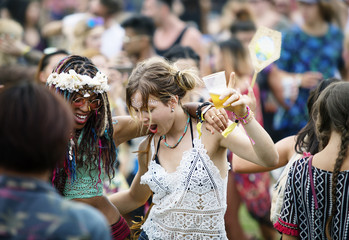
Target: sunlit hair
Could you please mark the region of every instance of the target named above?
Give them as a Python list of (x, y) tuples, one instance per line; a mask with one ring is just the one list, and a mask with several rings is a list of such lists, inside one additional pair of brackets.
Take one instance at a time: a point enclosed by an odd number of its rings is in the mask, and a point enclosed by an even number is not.
[(180, 100), (185, 96), (187, 92), (193, 89), (201, 80), (198, 76), (196, 71), (191, 69), (179, 70), (177, 66), (160, 57), (153, 57), (138, 64), (131, 74), (126, 89), (126, 103), (130, 112), (134, 117), (134, 110), (131, 101), (131, 97), (138, 91), (142, 97), (143, 108), (148, 109), (148, 104), (149, 96), (151, 95), (160, 100), (163, 104), (167, 105), (172, 96), (178, 96), (179, 100), (179, 104), (181, 104)]
[(313, 107), (315, 102), (318, 98), (322, 91), (326, 88), (331, 84), (336, 82), (340, 82), (341, 80), (334, 78), (328, 78), (330, 79), (323, 80), (318, 84), (316, 88), (311, 91), (307, 101), (307, 106), (309, 115), (309, 119), (307, 123), (299, 132), (296, 139), (295, 151), (300, 154), (303, 154), (303, 152), (309, 152), (314, 155), (319, 151), (319, 142), (316, 135), (315, 130), (315, 123), (312, 114)]
[(341, 136), (341, 143), (337, 158), (333, 169), (331, 193), (332, 199), (332, 212), (326, 223), (326, 235), (328, 239), (332, 239), (330, 235), (330, 228), (332, 220), (337, 211), (337, 205), (336, 190), (338, 183), (338, 176), (343, 162), (346, 157), (348, 152), (349, 140), (349, 94), (348, 96), (349, 88), (349, 82), (340, 82), (338, 83), (334, 83), (327, 87), (320, 95), (314, 107), (313, 115), (316, 121), (316, 132), (320, 142), (320, 150), (327, 146), (332, 131), (338, 132)]
[[(102, 161), (105, 171), (110, 179), (114, 174), (114, 169), (116, 161), (116, 148), (113, 139), (113, 129), (110, 108), (106, 92), (97, 94), (102, 100), (102, 105), (88, 120), (80, 134), (74, 133), (72, 139), (78, 144), (75, 157), (77, 166), (88, 165), (93, 169), (93, 167), (100, 169), (100, 160)], [(60, 73), (64, 72), (66, 73), (70, 70), (74, 70), (77, 74), (86, 75), (92, 78), (96, 76), (98, 69), (88, 58), (76, 55), (71, 55), (61, 60), (53, 72)], [(73, 99), (77, 96), (78, 92), (71, 93), (67, 90), (63, 90), (56, 88), (55, 90), (61, 94), (67, 101), (71, 103)], [(69, 157), (67, 154), (66, 159), (66, 164), (64, 166), (64, 171), (57, 171), (55, 177), (58, 178), (60, 173), (69, 175), (67, 177), (73, 177), (71, 169), (69, 169)], [(63, 191), (65, 179), (56, 179), (55, 184), (60, 191)]]
[(104, 31), (103, 20), (102, 18), (98, 17), (92, 18), (94, 17), (89, 17), (91, 18), (85, 18), (79, 21), (74, 28), (73, 35), (73, 41), (71, 41), (69, 48), (70, 52), (74, 54), (83, 54), (85, 50), (88, 46), (86, 46), (86, 39), (92, 34), (98, 34), (101, 36)]

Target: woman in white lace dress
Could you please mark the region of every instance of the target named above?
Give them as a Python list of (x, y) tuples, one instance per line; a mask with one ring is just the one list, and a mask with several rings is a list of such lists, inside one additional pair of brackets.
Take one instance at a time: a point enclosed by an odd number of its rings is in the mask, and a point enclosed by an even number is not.
[[(142, 227), (141, 239), (227, 239), (224, 224), (224, 215), (226, 208), (226, 197), (227, 173), (229, 166), (227, 162), (227, 148), (236, 154), (253, 162), (265, 166), (274, 166), (278, 160), (278, 156), (272, 140), (254, 118), (252, 113), (239, 93), (230, 88), (220, 97), (230, 96), (227, 102), (226, 109), (233, 112), (236, 118), (241, 124), (232, 131), (226, 138), (221, 133), (208, 131), (205, 126), (208, 122), (203, 122), (202, 126), (198, 125), (182, 107), (181, 100), (189, 90), (193, 89), (200, 79), (195, 73), (189, 70), (179, 71), (177, 67), (159, 58), (152, 58), (137, 65), (130, 77), (126, 92), (127, 96), (127, 104), (131, 114), (139, 119), (151, 134), (139, 145), (139, 170), (129, 190), (112, 195), (110, 199), (117, 207), (122, 215), (127, 213), (145, 203), (153, 192), (153, 206), (150, 210), (148, 217)], [(210, 111), (210, 119), (223, 118), (226, 113), (224, 109)], [(230, 83), (234, 81), (234, 74), (230, 75)]]

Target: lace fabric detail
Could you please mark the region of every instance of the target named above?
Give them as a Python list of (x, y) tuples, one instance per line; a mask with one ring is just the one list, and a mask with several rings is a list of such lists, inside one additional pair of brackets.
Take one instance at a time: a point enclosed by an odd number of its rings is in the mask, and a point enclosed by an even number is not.
[[(188, 151), (184, 152), (180, 164), (174, 173), (167, 173), (165, 169), (153, 160), (149, 164), (148, 171), (141, 178), (141, 183), (148, 185), (154, 193), (153, 198), (154, 205), (151, 210), (147, 219), (142, 228), (147, 234), (150, 239), (227, 239), (226, 236), (224, 222), (224, 216), (226, 209), (226, 197), (227, 177), (222, 178), (218, 169), (207, 155), (206, 150), (200, 139), (194, 138), (194, 148)], [(227, 161), (228, 169), (230, 164)]]
[(63, 193), (65, 198), (71, 199), (80, 198), (89, 198), (97, 196), (103, 196), (103, 187), (104, 171), (102, 167), (102, 172), (100, 177), (101, 181), (99, 181), (99, 171), (97, 168), (91, 169), (85, 165), (76, 170), (76, 178), (72, 184), (71, 179), (67, 179), (65, 186), (64, 192)]

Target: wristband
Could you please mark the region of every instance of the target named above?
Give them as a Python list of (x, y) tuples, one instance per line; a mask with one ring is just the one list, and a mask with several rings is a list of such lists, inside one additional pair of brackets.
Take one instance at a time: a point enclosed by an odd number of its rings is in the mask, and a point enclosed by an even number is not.
[(197, 117), (201, 122), (203, 121), (202, 116), (202, 108), (209, 105), (213, 106), (213, 103), (209, 102), (205, 102), (203, 103), (197, 107), (196, 113)]
[(209, 105), (206, 107), (204, 108), (206, 109), (202, 110), (201, 117), (201, 121), (205, 121), (204, 117), (205, 113), (214, 105)]
[(241, 117), (238, 117), (233, 111), (232, 113), (236, 120), (238, 120), (242, 125), (246, 125), (247, 124), (254, 118), (254, 114), (247, 105), (246, 107), (247, 111), (245, 115)]

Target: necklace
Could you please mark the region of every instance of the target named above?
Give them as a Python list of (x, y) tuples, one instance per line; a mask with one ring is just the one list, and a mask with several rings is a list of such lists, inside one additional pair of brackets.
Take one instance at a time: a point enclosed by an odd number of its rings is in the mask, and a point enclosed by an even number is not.
[(164, 139), (164, 143), (166, 147), (173, 149), (176, 148), (183, 138), (187, 131), (190, 119), (190, 117), (188, 113), (187, 114), (188, 117), (184, 131), (182, 135), (179, 139), (175, 145), (171, 146), (166, 142), (166, 135), (163, 135), (162, 138)]

